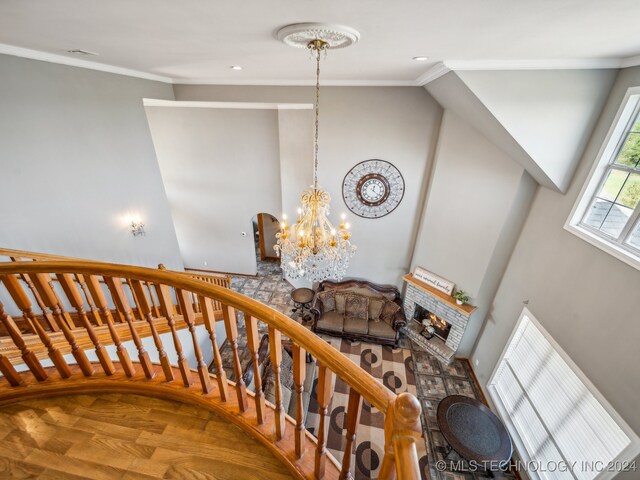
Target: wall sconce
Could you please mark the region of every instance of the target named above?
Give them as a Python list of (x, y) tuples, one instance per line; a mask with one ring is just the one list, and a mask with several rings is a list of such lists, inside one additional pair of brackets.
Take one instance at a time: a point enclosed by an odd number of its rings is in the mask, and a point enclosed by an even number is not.
[(143, 222), (138, 218), (132, 218), (130, 224), (131, 232), (135, 238), (135, 236), (145, 236), (146, 234), (144, 227), (145, 226)]

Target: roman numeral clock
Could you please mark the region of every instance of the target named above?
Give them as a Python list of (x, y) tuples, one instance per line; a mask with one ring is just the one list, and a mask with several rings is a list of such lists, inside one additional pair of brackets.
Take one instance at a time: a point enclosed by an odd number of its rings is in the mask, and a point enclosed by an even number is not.
[(364, 218), (380, 218), (392, 212), (400, 203), (404, 195), (405, 186), (403, 177), (398, 169), (392, 164), (383, 160), (374, 159), (359, 162), (347, 173), (343, 181), (342, 191), (344, 202), (352, 213)]

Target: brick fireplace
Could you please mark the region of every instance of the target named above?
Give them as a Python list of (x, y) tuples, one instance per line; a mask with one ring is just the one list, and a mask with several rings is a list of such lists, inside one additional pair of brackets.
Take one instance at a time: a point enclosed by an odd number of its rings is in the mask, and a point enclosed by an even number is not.
[[(452, 297), (429, 286), (409, 274), (404, 277), (407, 286), (404, 301), (404, 309), (408, 324), (402, 331), (414, 341), (423, 346), (431, 353), (446, 363), (450, 363), (454, 358), (467, 326), (470, 317), (476, 307), (469, 305), (457, 305)], [(426, 318), (436, 329), (436, 335), (429, 340), (420, 334), (423, 329), (419, 322)]]

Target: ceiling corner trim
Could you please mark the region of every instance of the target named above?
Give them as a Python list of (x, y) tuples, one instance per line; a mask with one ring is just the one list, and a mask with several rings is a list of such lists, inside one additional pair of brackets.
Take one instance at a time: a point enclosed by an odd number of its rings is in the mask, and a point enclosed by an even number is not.
[(488, 71), (495, 70), (539, 70), (586, 69), (617, 69), (622, 67), (623, 60), (619, 58), (596, 58), (592, 59), (584, 58), (576, 59), (542, 59), (520, 60), (494, 60), (488, 59), (484, 60), (449, 60), (443, 63), (450, 69), (456, 71), (469, 71), (473, 70), (480, 71), (484, 70)]
[(231, 102), (209, 101), (178, 101), (162, 99), (143, 98), (143, 105), (146, 107), (198, 108), (221, 109), (229, 109), (274, 110), (312, 110), (315, 106), (310, 103), (275, 103), (253, 102)]
[(415, 80), (415, 86), (423, 86), (439, 78), (452, 70), (445, 62), (439, 62), (432, 66)]
[(5, 44), (0, 44), (0, 54), (2, 54), (46, 62), (99, 71), (149, 80), (172, 84), (174, 82), (172, 78), (141, 71), (86, 60), (19, 47)]
[(621, 63), (621, 67), (624, 68), (632, 67), (636, 66), (640, 66), (640, 55), (636, 55), (638, 56), (628, 57), (623, 59)]

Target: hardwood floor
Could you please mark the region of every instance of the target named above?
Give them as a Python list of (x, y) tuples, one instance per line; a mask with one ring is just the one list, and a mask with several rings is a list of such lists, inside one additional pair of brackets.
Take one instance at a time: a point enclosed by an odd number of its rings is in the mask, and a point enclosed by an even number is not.
[(233, 425), (202, 409), (185, 404), (129, 394), (106, 394), (102, 395), (77, 395), (25, 401), (0, 408), (0, 478), (72, 479), (77, 478), (112, 479), (162, 478), (169, 479), (239, 479), (282, 480), (292, 478), (288, 470), (263, 446)]

